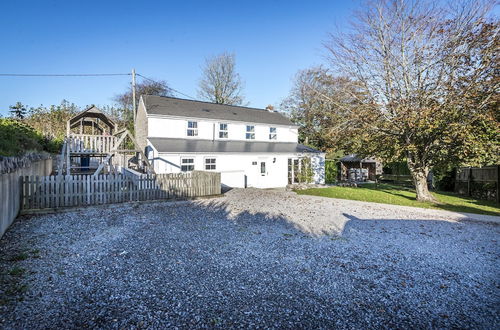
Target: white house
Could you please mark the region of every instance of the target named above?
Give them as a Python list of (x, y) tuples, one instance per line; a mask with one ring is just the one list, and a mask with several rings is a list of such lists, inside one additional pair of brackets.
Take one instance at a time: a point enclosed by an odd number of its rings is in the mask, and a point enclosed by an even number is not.
[[(231, 187), (252, 187), (263, 188), (284, 187), (288, 184), (298, 182), (298, 173), (303, 164), (311, 164), (314, 183), (324, 183), (324, 153), (298, 143), (298, 126), (294, 125), (289, 119), (278, 112), (246, 107), (225, 105), (167, 97), (145, 95), (140, 98), (136, 119), (136, 141), (153, 164), (156, 173), (172, 173), (196, 170), (217, 171), (221, 173), (222, 184)], [(308, 161), (300, 161), (306, 157)]]

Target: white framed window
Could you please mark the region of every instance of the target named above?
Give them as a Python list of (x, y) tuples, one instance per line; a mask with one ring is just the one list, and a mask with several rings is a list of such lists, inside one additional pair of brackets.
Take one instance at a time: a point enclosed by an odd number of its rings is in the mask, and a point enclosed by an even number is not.
[(198, 136), (198, 122), (194, 121), (188, 121), (187, 128), (187, 136), (190, 137), (194, 136)]
[(269, 130), (269, 140), (277, 140), (277, 131), (276, 127), (270, 127)]
[(216, 158), (212, 157), (207, 157), (206, 159), (205, 157), (204, 164), (205, 170), (216, 170)]
[(222, 139), (227, 139), (228, 137), (228, 124), (226, 123), (219, 123), (219, 138)]
[(255, 139), (255, 126), (251, 125), (247, 125), (246, 128), (246, 139)]
[(194, 158), (181, 158), (181, 171), (184, 172), (189, 172), (194, 170)]

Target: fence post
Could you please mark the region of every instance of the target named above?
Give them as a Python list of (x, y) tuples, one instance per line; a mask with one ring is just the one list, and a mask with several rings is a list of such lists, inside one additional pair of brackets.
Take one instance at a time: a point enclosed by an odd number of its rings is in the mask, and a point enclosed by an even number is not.
[(496, 202), (499, 203), (500, 203), (500, 165), (497, 165), (497, 174), (496, 191)]
[(472, 178), (472, 167), (469, 167), (468, 176), (468, 182), (467, 180), (468, 184), (467, 186), (468, 190), (468, 195), (469, 197), (472, 196), (471, 184)]

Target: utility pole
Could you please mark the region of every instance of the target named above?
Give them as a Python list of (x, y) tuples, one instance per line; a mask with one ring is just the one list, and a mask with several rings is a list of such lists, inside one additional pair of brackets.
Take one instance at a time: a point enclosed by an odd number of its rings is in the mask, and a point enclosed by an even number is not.
[(132, 69), (132, 89), (133, 107), (133, 114), (134, 128), (135, 130), (136, 114), (136, 74), (135, 69)]

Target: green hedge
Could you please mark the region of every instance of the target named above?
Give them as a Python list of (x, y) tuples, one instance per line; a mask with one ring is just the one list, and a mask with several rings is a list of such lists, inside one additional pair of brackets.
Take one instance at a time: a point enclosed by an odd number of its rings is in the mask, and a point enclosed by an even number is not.
[(409, 172), (408, 166), (406, 161), (401, 161), (397, 162), (391, 162), (384, 164), (383, 168), (383, 172), (384, 174), (403, 175), (411, 175), (410, 170)]
[(325, 183), (329, 184), (334, 183), (337, 181), (338, 173), (338, 169), (337, 162), (333, 160), (326, 160), (325, 163)]

